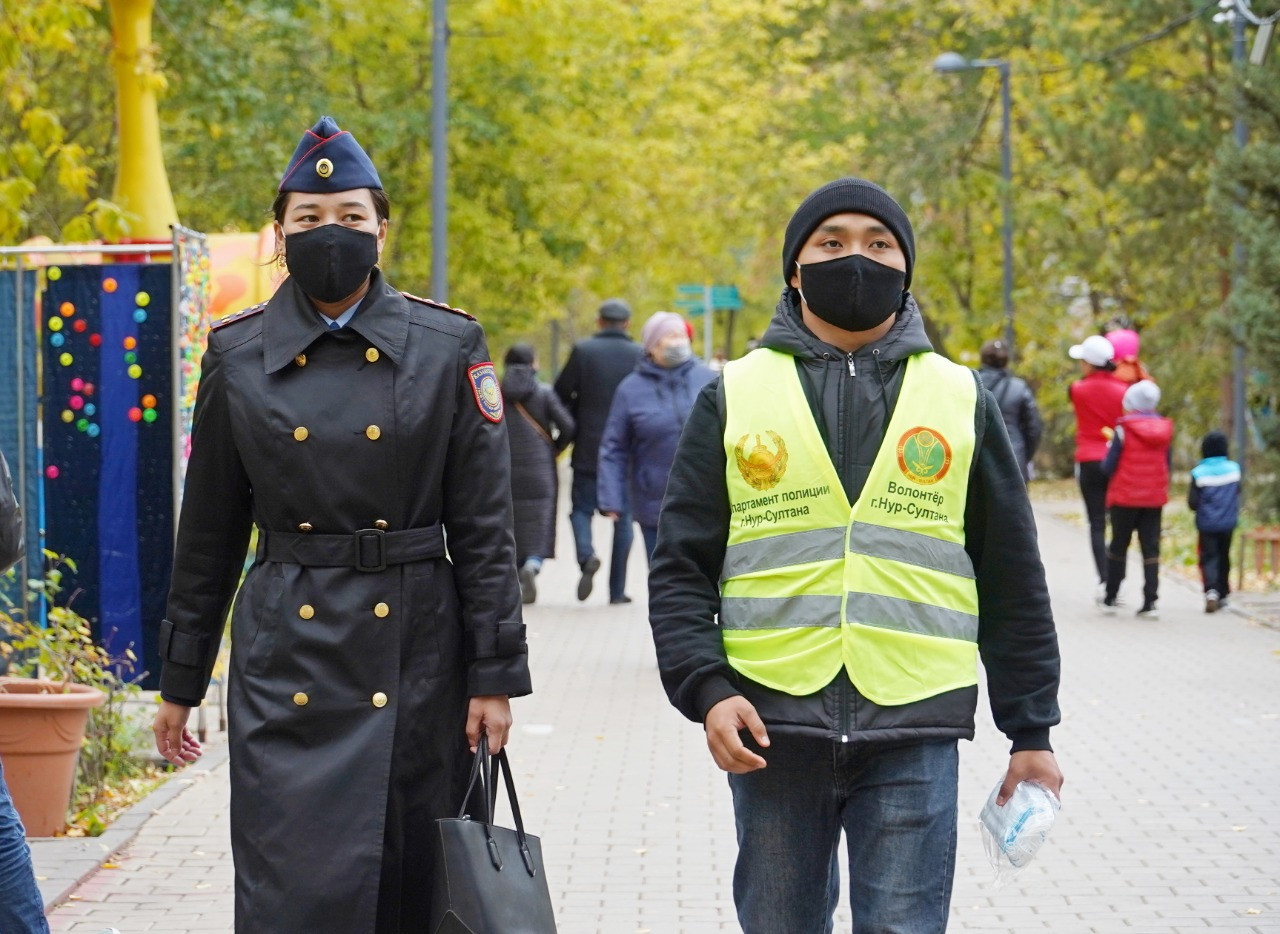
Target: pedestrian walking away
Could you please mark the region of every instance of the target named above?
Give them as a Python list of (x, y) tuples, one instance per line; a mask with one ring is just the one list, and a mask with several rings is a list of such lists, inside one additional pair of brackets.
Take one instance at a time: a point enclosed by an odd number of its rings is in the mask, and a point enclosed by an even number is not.
[(613, 520), (620, 517), (628, 500), (643, 536), (647, 561), (651, 561), (656, 539), (661, 504), (679, 437), (698, 391), (715, 375), (711, 369), (694, 357), (684, 318), (675, 313), (660, 311), (651, 316), (642, 329), (642, 344), (645, 356), (634, 372), (623, 380), (615, 394), (600, 449), (597, 479), (600, 511)]
[(985, 341), (980, 350), (981, 369), (980, 374), (985, 388), (991, 391), (1004, 421), (1017, 461), (1021, 465), (1024, 480), (1029, 481), (1032, 476), (1032, 462), (1042, 436), (1042, 422), (1033, 392), (1025, 380), (1012, 375), (1007, 369), (1009, 360), (1008, 348), (1001, 338)]
[(1104, 598), (1107, 576), (1106, 527), (1107, 478), (1101, 468), (1106, 455), (1108, 439), (1123, 411), (1122, 401), (1127, 385), (1114, 375), (1114, 347), (1104, 336), (1092, 335), (1069, 349), (1069, 356), (1079, 361), (1082, 377), (1069, 386), (1069, 395), (1076, 417), (1075, 454), (1075, 473), (1085, 507), (1091, 546), (1099, 582), (1098, 599)]
[[(24, 829), (4, 779), (3, 763), (0, 763), (0, 932), (19, 934), (45, 934), (49, 931)], [(16, 497), (8, 464), (0, 451), (0, 576), (8, 571), (25, 553), (25, 544), (23, 512)], [(0, 674), (3, 674), (2, 659), (0, 656)]]
[(536, 599), (536, 580), (545, 560), (555, 556), (558, 486), (556, 458), (574, 439), (575, 425), (572, 417), (550, 386), (538, 380), (536, 354), (531, 344), (520, 343), (510, 347), (504, 358), (504, 373), (501, 385), (503, 399), (515, 412), (508, 422), (516, 555), (523, 604), (533, 604)]
[(1114, 610), (1120, 585), (1125, 577), (1127, 551), (1135, 529), (1138, 535), (1144, 568), (1143, 604), (1136, 613), (1140, 617), (1156, 617), (1159, 575), (1159, 545), (1162, 507), (1168, 500), (1173, 422), (1156, 414), (1161, 392), (1154, 382), (1142, 380), (1129, 387), (1123, 397), (1124, 414), (1117, 422), (1102, 468), (1109, 481), (1106, 500), (1111, 519), (1112, 537), (1108, 550), (1108, 572), (1105, 591), (1101, 604), (1106, 611)]
[(783, 249), (783, 293), (760, 348), (727, 366), (698, 396), (680, 441), (664, 499), (650, 580), (650, 617), (662, 681), (674, 706), (703, 727), (714, 762), (729, 775), (739, 850), (732, 888), (739, 921), (746, 934), (830, 933), (840, 885), (837, 855), (841, 832), (846, 837), (853, 930), (939, 934), (946, 929), (956, 854), (958, 740), (973, 738), (980, 654), (996, 726), (1010, 738), (1011, 752), (998, 798), (1003, 805), (1020, 781), (1035, 780), (1058, 794), (1063, 781), (1048, 739), (1058, 720), (1059, 650), (1029, 500), (995, 401), (974, 373), (933, 353), (910, 288), (916, 252), (912, 226), (899, 204), (872, 182), (845, 177), (810, 193), (787, 224)]
[[(553, 386), (575, 421), (576, 433), (571, 459), (572, 477), (570, 518), (581, 575), (577, 590), (578, 601), (584, 601), (592, 594), (595, 573), (602, 567), (593, 545), (591, 520), (598, 510), (597, 481), (599, 449), (614, 394), (623, 379), (635, 369), (642, 357), (642, 348), (627, 335), (632, 310), (622, 299), (613, 298), (602, 303), (598, 312), (597, 333), (575, 345)], [(633, 534), (629, 503), (625, 503), (614, 523), (608, 583), (610, 604), (631, 603), (625, 592), (626, 566), (633, 539)]]
[(325, 116), (303, 136), (283, 175), (273, 209), (277, 249), (290, 274), (269, 301), (214, 324), (204, 353), (167, 610), (159, 635), (162, 703), (153, 725), (157, 748), (174, 765), (193, 760), (201, 751), (185, 724), (205, 693), (253, 524), (258, 528), (256, 552), (233, 607), (228, 707), (236, 931), (390, 933), (436, 928), (431, 892), (435, 819), (454, 816), (465, 792), (473, 747), (484, 732), (493, 752), (505, 745), (512, 720), (508, 698), (531, 691), (515, 561), (507, 436), (502, 397), (481, 326), (468, 314), (394, 290), (377, 267), (388, 228), (389, 203), (374, 166), (352, 136)]
[(1228, 440), (1223, 432), (1214, 429), (1205, 435), (1201, 443), (1202, 460), (1192, 469), (1188, 491), (1188, 507), (1195, 512), (1198, 537), (1198, 562), (1202, 577), (1206, 613), (1215, 613), (1226, 604), (1230, 591), (1230, 552), (1233, 535), (1238, 522), (1241, 473), (1239, 464), (1229, 459)]

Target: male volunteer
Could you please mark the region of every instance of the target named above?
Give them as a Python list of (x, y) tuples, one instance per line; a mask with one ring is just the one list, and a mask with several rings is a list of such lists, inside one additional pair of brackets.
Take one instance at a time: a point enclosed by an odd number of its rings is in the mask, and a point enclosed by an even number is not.
[(1063, 781), (1049, 744), (1049, 728), (1058, 722), (1059, 654), (1031, 509), (997, 406), (971, 372), (932, 353), (910, 287), (915, 250), (911, 224), (895, 200), (871, 182), (845, 177), (816, 190), (802, 203), (786, 228), (783, 252), (784, 291), (761, 348), (733, 363), (699, 395), (682, 437), (668, 486), (650, 578), (650, 613), (662, 678), (674, 706), (704, 725), (712, 757), (730, 775), (739, 847), (733, 894), (745, 934), (829, 933), (839, 890), (837, 850), (842, 827), (848, 839), (853, 928), (861, 934), (944, 932), (954, 869), (957, 816), (957, 738), (973, 738), (977, 657), (982, 654), (995, 721), (1013, 744), (1001, 804), (1020, 780), (1038, 780), (1057, 794)]

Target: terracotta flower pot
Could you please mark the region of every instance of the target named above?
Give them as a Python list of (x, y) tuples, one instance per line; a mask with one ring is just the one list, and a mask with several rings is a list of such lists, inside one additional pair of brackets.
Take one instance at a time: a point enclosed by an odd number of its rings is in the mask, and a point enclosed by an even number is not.
[(0, 759), (4, 767), (4, 776), (28, 836), (50, 836), (65, 827), (74, 781), (77, 758), (82, 744), (89, 710), (103, 703), (106, 695), (91, 686), (71, 684), (63, 694), (61, 684), (35, 679), (0, 677)]

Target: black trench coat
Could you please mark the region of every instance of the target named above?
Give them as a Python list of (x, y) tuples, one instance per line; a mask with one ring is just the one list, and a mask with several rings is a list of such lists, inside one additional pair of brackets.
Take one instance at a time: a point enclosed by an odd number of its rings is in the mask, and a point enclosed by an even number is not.
[(163, 698), (194, 706), (205, 692), (253, 523), (260, 529), (258, 553), (235, 600), (229, 686), (231, 813), (238, 932), (363, 934), (427, 929), (434, 820), (457, 812), (470, 762), (463, 728), (470, 695), (525, 695), (531, 688), (514, 553), (506, 428), (482, 329), (470, 316), (394, 291), (375, 270), (369, 293), (347, 328), (328, 332), (302, 291), (289, 279), (268, 303), (215, 325), (203, 363), (167, 613), (160, 635)]

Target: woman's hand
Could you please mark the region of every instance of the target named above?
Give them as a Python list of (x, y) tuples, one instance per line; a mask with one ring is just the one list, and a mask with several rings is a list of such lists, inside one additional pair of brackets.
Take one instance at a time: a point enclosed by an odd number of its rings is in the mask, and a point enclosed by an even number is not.
[(471, 753), (475, 753), (479, 737), (482, 732), (487, 734), (490, 754), (496, 755), (508, 742), (510, 729), (513, 722), (508, 695), (485, 695), (472, 697), (469, 702), (466, 735)]
[(176, 766), (180, 767), (199, 758), (202, 753), (200, 745), (186, 727), (192, 708), (166, 701), (162, 701), (153, 723), (153, 731), (158, 752), (166, 760)]

